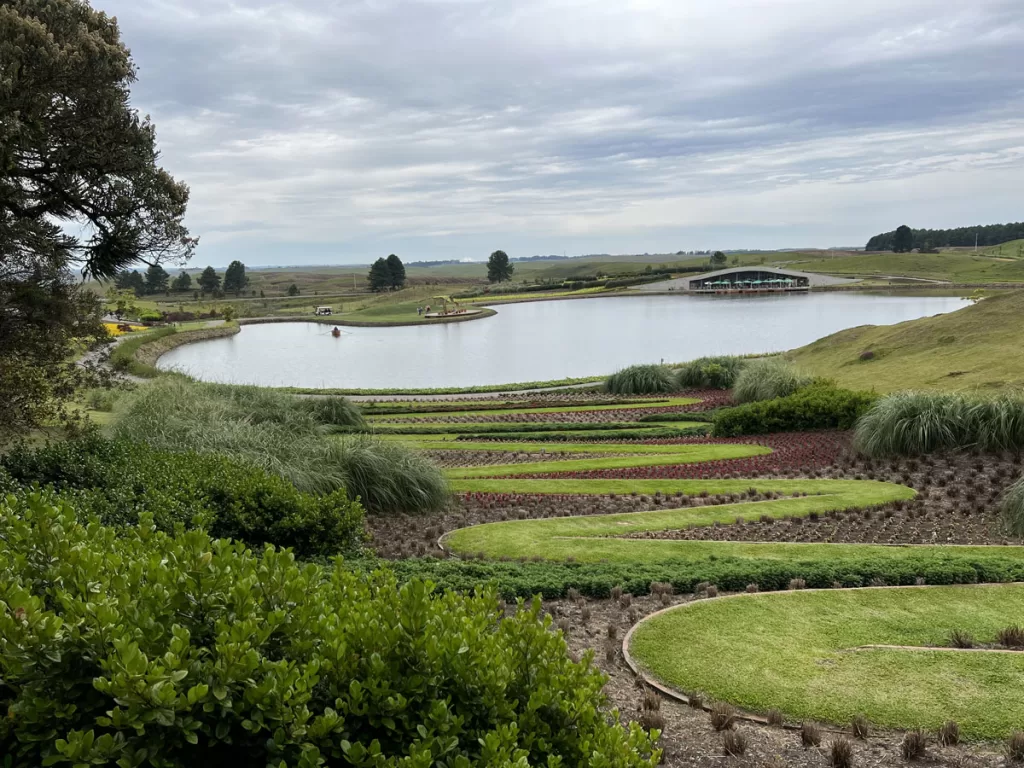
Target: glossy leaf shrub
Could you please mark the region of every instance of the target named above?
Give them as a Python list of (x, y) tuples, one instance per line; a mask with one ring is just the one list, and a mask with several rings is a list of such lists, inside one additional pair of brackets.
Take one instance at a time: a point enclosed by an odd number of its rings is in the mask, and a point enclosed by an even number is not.
[(125, 535), (95, 523), (83, 528), (71, 507), (41, 493), (0, 502), (0, 701), (7, 716), (0, 721), (0, 751), (14, 768), (55, 764), (181, 767), (347, 766), (421, 768), (437, 765), (628, 767), (654, 765), (660, 755), (639, 725), (623, 726), (604, 708), (603, 677), (588, 658), (572, 662), (562, 635), (551, 631), (536, 602), (506, 619), (492, 590), (469, 596), (433, 593), (433, 585), (414, 579), (400, 586), (387, 571), (358, 576), (339, 562), (333, 569), (298, 564), (290, 553), (268, 549), (258, 558), (237, 545), (193, 531), (171, 537), (144, 523)]
[(207, 454), (161, 452), (143, 445), (90, 436), (81, 440), (57, 443), (36, 449), (20, 448), (0, 458), (0, 464), (17, 484), (51, 486), (73, 502), (81, 514), (94, 515), (107, 525), (135, 525), (142, 511), (150, 514), (159, 530), (170, 531), (177, 525), (202, 527), (216, 537), (229, 537), (260, 548), (266, 543), (292, 548), (301, 556), (326, 556), (357, 551), (363, 539), (363, 510), (358, 500), (350, 500), (343, 489), (323, 495), (303, 494), (283, 478), (224, 457)]
[(841, 389), (826, 385), (812, 385), (785, 397), (749, 403), (724, 410), (716, 415), (712, 432), (714, 437), (733, 437), (737, 436), (826, 429), (848, 430), (853, 428), (856, 422), (878, 399), (875, 394)]

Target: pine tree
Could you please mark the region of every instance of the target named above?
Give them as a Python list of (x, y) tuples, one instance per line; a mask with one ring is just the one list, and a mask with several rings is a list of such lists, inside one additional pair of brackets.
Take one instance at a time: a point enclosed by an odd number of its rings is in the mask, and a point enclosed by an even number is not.
[(221, 280), (212, 266), (207, 266), (199, 277), (197, 282), (204, 293), (214, 294), (220, 290)]
[(399, 257), (394, 254), (387, 256), (386, 262), (390, 273), (390, 287), (394, 289), (398, 289), (403, 288), (406, 280), (406, 273), (404, 265)]
[(223, 289), (225, 293), (234, 293), (239, 296), (249, 282), (243, 262), (236, 260), (230, 263), (225, 273), (223, 281)]
[(183, 292), (191, 290), (192, 286), (191, 276), (186, 271), (182, 270), (172, 283), (173, 290)]
[(379, 258), (372, 265), (368, 275), (368, 282), (372, 291), (378, 292), (390, 289), (392, 286), (392, 274), (387, 260), (383, 258)]
[(167, 290), (169, 275), (160, 265), (154, 264), (149, 267), (146, 274), (145, 283), (146, 292), (152, 294), (161, 293)]
[(488, 280), (491, 282), (501, 282), (506, 280), (510, 280), (514, 271), (514, 265), (510, 263), (508, 255), (503, 250), (497, 250), (491, 254), (488, 260), (487, 267)]

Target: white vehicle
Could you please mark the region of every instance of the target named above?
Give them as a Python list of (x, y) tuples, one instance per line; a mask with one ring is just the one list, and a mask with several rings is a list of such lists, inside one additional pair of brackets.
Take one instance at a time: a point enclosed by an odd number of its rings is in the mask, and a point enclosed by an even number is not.
[(328, 316), (332, 315), (332, 308), (328, 306), (323, 306), (315, 308), (315, 315), (320, 316)]

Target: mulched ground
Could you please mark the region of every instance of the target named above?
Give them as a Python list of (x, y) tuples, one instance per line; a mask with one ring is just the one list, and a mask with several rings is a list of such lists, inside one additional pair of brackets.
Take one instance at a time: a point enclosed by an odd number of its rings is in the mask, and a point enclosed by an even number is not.
[[(566, 451), (519, 451), (515, 452), (494, 450), (473, 451), (463, 450), (435, 450), (423, 452), (437, 464), (444, 468), (473, 467), (536, 462), (595, 458), (595, 453), (572, 452), (567, 445)], [(625, 456), (630, 454), (626, 451), (613, 453), (602, 453), (597, 456), (604, 457)]]
[[(847, 435), (820, 432), (811, 436), (768, 436), (755, 440), (775, 447), (774, 461), (770, 457), (653, 469), (679, 472), (665, 476), (750, 477), (789, 479), (800, 477), (881, 480), (910, 485), (919, 491), (919, 499), (884, 506), (871, 512), (856, 511), (804, 520), (752, 520), (673, 533), (677, 537), (758, 541), (824, 541), (870, 543), (947, 543), (980, 544), (1023, 543), (1005, 535), (999, 520), (998, 501), (1003, 491), (1023, 473), (1020, 457), (959, 454), (914, 460), (866, 461), (849, 455)], [(382, 556), (444, 555), (435, 545), (442, 533), (470, 525), (499, 520), (624, 512), (736, 502), (745, 495), (680, 497), (660, 495), (610, 496), (499, 494), (468, 494), (458, 499), (441, 517), (368, 518), (374, 545)], [(824, 768), (829, 765), (828, 744), (843, 733), (836, 727), (824, 728), (822, 746), (803, 749), (798, 730), (739, 722), (735, 728), (746, 736), (747, 746), (743, 757), (725, 756), (722, 733), (713, 730), (709, 714), (654, 693), (660, 703), (652, 724), (662, 728), (663, 764), (671, 768), (707, 768), (711, 766)], [(621, 653), (621, 638), (637, 620), (663, 607), (697, 599), (694, 595), (646, 596), (620, 600), (581, 598), (545, 602), (557, 628), (560, 623), (575, 656), (592, 649), (598, 666), (610, 677), (605, 692), (624, 720), (641, 720), (645, 689), (625, 663)], [(932, 738), (922, 765), (981, 768), (1011, 765), (1002, 753), (1002, 745), (989, 743), (942, 747)], [(853, 767), (908, 765), (899, 752), (903, 733), (874, 729), (866, 740), (853, 739)], [(595, 477), (623, 476), (615, 471), (586, 473)], [(748, 462), (761, 460), (752, 470)]]

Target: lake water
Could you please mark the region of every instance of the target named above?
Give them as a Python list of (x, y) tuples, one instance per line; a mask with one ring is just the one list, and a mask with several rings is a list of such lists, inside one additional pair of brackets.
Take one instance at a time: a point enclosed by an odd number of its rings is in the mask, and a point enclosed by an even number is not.
[(792, 349), (843, 329), (866, 324), (885, 325), (956, 310), (968, 303), (957, 297), (877, 295), (858, 293), (814, 293), (788, 296), (738, 297), (649, 296), (537, 302), (498, 306), (496, 316), (460, 323), (401, 327), (343, 328), (341, 338), (331, 337), (329, 326), (300, 322), (244, 326), (236, 336), (181, 346), (159, 359), (159, 368), (179, 370), (205, 381), (280, 386), (355, 388), (422, 388), (482, 385), (602, 375), (634, 363), (680, 362), (706, 355), (756, 353)]

